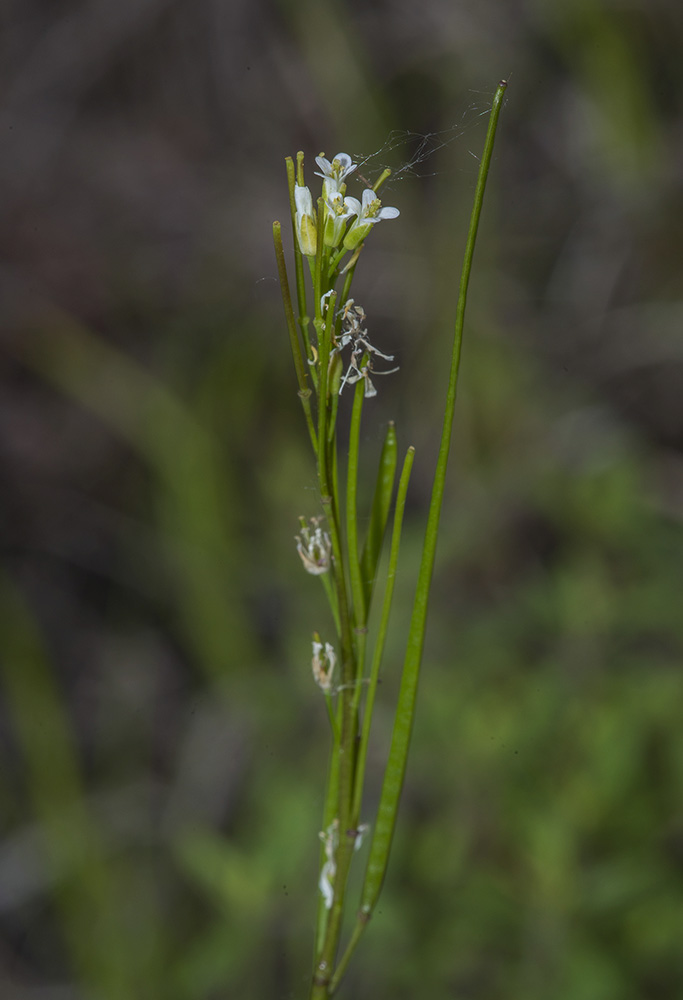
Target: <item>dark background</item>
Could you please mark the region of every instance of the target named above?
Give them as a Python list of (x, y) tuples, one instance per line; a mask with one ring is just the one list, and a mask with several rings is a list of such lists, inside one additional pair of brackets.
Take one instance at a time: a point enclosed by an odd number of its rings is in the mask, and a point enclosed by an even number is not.
[(516, 0), (393, 2), (197, 0), (6, 0), (0, 13), (1, 472), (0, 995), (19, 1000), (302, 999), (307, 990), (327, 739), (325, 708), (310, 677), (310, 632), (328, 626), (317, 582), (302, 573), (293, 544), (298, 515), (319, 513), (276, 280), (270, 223), (288, 218), (284, 157), (305, 150), (309, 183), (316, 153), (361, 155), (365, 177), (393, 168), (382, 198), (402, 215), (372, 232), (354, 285), (376, 344), (402, 366), (367, 406), (363, 437), (366, 476), (372, 476), (387, 419), (397, 419), (400, 447), (417, 446), (395, 615), (370, 764), (368, 817), (381, 778), (438, 437), (460, 262), (488, 110), (499, 78), (509, 79), (475, 263), (454, 442), (412, 756), (386, 891), (340, 996), (484, 1000), (673, 1000), (683, 995), (683, 737), (682, 733), (683, 291), (683, 9), (677, 0)]

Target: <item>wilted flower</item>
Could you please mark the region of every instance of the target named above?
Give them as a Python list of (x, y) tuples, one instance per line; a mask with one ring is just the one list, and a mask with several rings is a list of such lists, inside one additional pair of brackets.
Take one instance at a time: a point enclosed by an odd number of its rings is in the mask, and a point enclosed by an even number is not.
[(367, 330), (363, 325), (367, 319), (363, 307), (355, 304), (353, 299), (348, 299), (338, 313), (341, 317), (341, 330), (337, 340), (337, 352), (351, 344), (351, 357), (345, 374), (338, 385), (340, 394), (346, 384), (352, 385), (361, 379), (365, 381), (364, 394), (366, 398), (375, 396), (377, 392), (369, 373), (380, 374), (392, 374), (399, 368), (392, 369), (382, 372), (374, 372), (372, 364), (373, 355), (391, 362), (395, 356), (383, 353), (370, 342)]
[(296, 210), (296, 230), (300, 249), (303, 254), (309, 256), (315, 256), (317, 247), (317, 232), (316, 215), (313, 206), (311, 193), (308, 187), (296, 184), (294, 191)]
[[(371, 366), (369, 362), (359, 367), (356, 356), (352, 355), (352, 359), (348, 369), (340, 385), (340, 394), (345, 384), (351, 385), (357, 382), (361, 379), (365, 380), (364, 394), (365, 398), (370, 398), (377, 395), (377, 390), (370, 377)], [(379, 374), (390, 374), (399, 369), (393, 369), (388, 372), (378, 373)]]
[(354, 249), (365, 239), (373, 225), (382, 220), (396, 218), (400, 214), (399, 210), (393, 207), (383, 207), (380, 200), (372, 189), (367, 188), (363, 191), (362, 204), (357, 199), (350, 197), (345, 199), (357, 217), (346, 234), (343, 245), (348, 250)]
[(305, 518), (300, 518), (301, 531), (300, 535), (295, 536), (297, 543), (297, 548), (303, 564), (306, 571), (314, 575), (321, 575), (329, 570), (331, 562), (331, 543), (328, 534), (320, 528), (320, 518), (312, 517), (307, 525)]

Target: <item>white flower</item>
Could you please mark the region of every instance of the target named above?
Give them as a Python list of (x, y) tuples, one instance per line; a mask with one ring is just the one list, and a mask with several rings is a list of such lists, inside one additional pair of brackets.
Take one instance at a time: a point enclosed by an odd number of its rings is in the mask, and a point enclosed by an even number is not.
[(393, 207), (383, 207), (380, 200), (372, 189), (367, 188), (363, 191), (362, 204), (355, 198), (349, 197), (345, 199), (357, 217), (349, 229), (344, 240), (344, 247), (348, 250), (355, 249), (369, 233), (373, 225), (384, 219), (393, 219), (400, 215), (399, 210)]
[(335, 247), (340, 243), (348, 219), (355, 214), (355, 209), (351, 202), (357, 199), (344, 198), (340, 191), (334, 191), (326, 200), (326, 218), (324, 232), (324, 241), (326, 246)]
[(315, 256), (317, 247), (317, 232), (316, 215), (313, 206), (311, 193), (308, 187), (296, 184), (294, 192), (296, 209), (296, 230), (300, 249), (303, 254), (309, 256)]
[(353, 163), (349, 154), (339, 152), (330, 163), (322, 154), (316, 158), (316, 163), (320, 168), (320, 172), (315, 172), (317, 176), (323, 177), (323, 197), (328, 198), (334, 193), (339, 192), (346, 177), (356, 169), (357, 165)]
[(328, 534), (320, 528), (320, 518), (311, 518), (308, 525), (303, 517), (300, 518), (301, 534), (296, 536), (297, 550), (301, 558), (306, 571), (314, 575), (320, 575), (330, 570), (331, 561), (331, 542)]
[(312, 662), (312, 670), (314, 678), (316, 682), (323, 692), (329, 693), (332, 685), (332, 677), (336, 661), (336, 654), (332, 645), (328, 642), (323, 645), (318, 634), (314, 632), (314, 638), (312, 644), (313, 653)]

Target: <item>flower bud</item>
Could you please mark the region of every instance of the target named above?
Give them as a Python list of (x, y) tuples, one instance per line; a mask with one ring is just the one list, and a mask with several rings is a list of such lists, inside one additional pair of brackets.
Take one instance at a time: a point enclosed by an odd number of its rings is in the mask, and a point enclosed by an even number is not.
[(354, 213), (348, 199), (344, 198), (340, 192), (335, 192), (326, 199), (325, 207), (326, 215), (324, 233), (324, 241), (326, 246), (337, 247), (341, 241), (347, 221)]
[(317, 227), (315, 211), (313, 207), (312, 197), (308, 187), (296, 184), (294, 190), (296, 210), (295, 226), (300, 249), (305, 256), (315, 256), (317, 247)]
[(372, 223), (360, 225), (355, 222), (347, 233), (343, 243), (344, 248), (348, 250), (356, 249), (369, 233), (372, 228)]
[(339, 395), (343, 371), (343, 362), (338, 350), (331, 352), (328, 371), (328, 380), (329, 392), (331, 396)]

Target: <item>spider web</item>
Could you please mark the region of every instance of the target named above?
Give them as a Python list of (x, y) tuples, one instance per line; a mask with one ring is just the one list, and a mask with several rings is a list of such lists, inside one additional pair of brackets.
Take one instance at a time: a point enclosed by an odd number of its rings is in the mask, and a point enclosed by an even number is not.
[[(387, 190), (395, 183), (410, 178), (421, 178), (434, 176), (440, 171), (419, 169), (440, 151), (449, 146), (473, 128), (481, 118), (487, 116), (491, 109), (491, 97), (487, 96), (487, 103), (483, 104), (474, 100), (463, 112), (460, 120), (445, 129), (425, 133), (409, 130), (396, 129), (391, 131), (378, 149), (368, 154), (360, 153), (351, 154), (353, 160), (358, 166), (355, 176), (362, 180), (369, 181), (371, 187), (374, 180), (385, 168), (390, 167), (391, 173), (384, 186)], [(396, 150), (405, 151), (406, 147), (411, 151), (408, 159), (404, 161), (398, 169), (393, 169), (387, 161)], [(477, 159), (476, 154), (470, 153)]]

